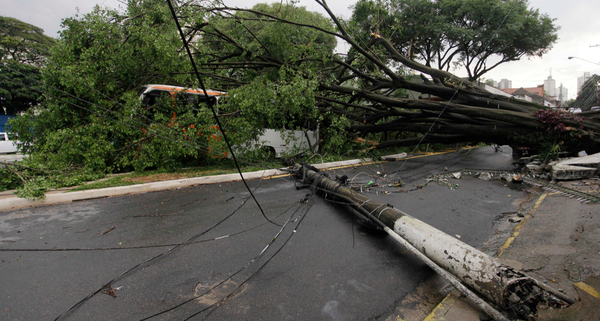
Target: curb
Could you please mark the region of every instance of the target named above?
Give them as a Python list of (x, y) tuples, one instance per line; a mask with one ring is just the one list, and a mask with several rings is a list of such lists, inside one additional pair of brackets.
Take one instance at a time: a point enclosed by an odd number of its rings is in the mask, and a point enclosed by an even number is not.
[[(0, 196), (0, 211), (6, 211), (29, 207), (33, 207), (102, 198), (113, 196), (118, 196), (141, 193), (145, 193), (191, 186), (240, 181), (241, 181), (240, 173), (212, 176), (207, 176), (157, 182), (90, 190), (71, 192), (65, 192), (65, 190), (56, 190), (47, 192), (44, 200), (36, 200), (34, 201), (12, 195)], [(272, 169), (259, 171), (243, 173), (244, 179), (248, 179), (265, 178), (263, 179), (275, 178), (290, 175), (285, 169)], [(350, 160), (318, 164), (313, 166), (319, 169), (333, 168), (363, 164), (371, 162), (370, 158), (364, 161), (358, 159)], [(406, 153), (405, 154), (391, 155), (395, 159), (406, 157)]]

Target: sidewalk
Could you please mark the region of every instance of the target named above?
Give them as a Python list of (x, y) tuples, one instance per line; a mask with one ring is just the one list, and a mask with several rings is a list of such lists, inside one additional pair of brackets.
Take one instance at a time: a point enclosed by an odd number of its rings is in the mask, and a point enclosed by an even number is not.
[[(566, 309), (539, 309), (535, 320), (571, 321), (586, 320), (600, 320), (600, 214), (600, 204), (584, 204), (575, 199), (545, 190), (537, 199), (533, 207), (513, 230), (510, 236), (498, 252), (499, 260), (572, 297), (581, 300)], [(481, 311), (454, 289), (434, 310), (424, 321), (469, 321), (490, 320)], [(573, 181), (565, 183), (571, 188), (586, 187), (600, 183), (596, 180)]]
[[(198, 177), (173, 180), (107, 188), (99, 189), (69, 192), (73, 188), (64, 188), (48, 191), (44, 200), (36, 200), (34, 201), (17, 197), (13, 191), (8, 191), (0, 192), (0, 212), (22, 208), (56, 204), (122, 195), (151, 192), (163, 190), (174, 189), (196, 185), (211, 184), (238, 181), (242, 180), (239, 173), (221, 175)], [(261, 178), (266, 179), (280, 177), (280, 175), (289, 175), (284, 169), (273, 169), (242, 173), (245, 179), (252, 179)], [(350, 160), (318, 164), (314, 165), (317, 168), (322, 169), (356, 165), (364, 162), (359, 159)], [(399, 159), (407, 156), (403, 154), (385, 156), (384, 159)], [(371, 160), (364, 160), (367, 162)]]

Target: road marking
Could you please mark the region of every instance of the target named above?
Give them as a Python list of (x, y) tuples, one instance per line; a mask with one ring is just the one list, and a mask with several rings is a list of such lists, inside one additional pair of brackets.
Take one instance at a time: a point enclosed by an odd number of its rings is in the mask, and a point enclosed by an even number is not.
[(600, 299), (600, 293), (590, 286), (589, 285), (582, 282), (577, 282), (579, 283), (574, 283), (574, 285), (594, 297), (598, 299)]
[(539, 207), (544, 199), (550, 194), (546, 190), (540, 197), (535, 204), (533, 208), (529, 211), (525, 217), (514, 229), (512, 235), (508, 237), (506, 241), (500, 249), (498, 253), (499, 258), (504, 252), (512, 243), (514, 240), (520, 233), (521, 228), (523, 227)]
[(459, 297), (454, 295), (451, 293), (445, 297), (423, 321), (440, 321), (447, 320), (443, 316), (449, 311), (454, 304), (458, 301)]

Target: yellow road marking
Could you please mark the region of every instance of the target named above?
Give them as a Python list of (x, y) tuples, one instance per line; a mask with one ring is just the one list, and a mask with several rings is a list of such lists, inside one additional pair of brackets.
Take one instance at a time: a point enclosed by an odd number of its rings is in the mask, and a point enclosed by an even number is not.
[(288, 177), (292, 174), (279, 174), (281, 175), (277, 175), (266, 177), (262, 178), (264, 179), (271, 179), (284, 177)]
[(590, 286), (589, 285), (582, 282), (577, 282), (579, 283), (574, 283), (574, 285), (594, 297), (598, 299), (600, 299), (600, 293)]
[(453, 305), (457, 302), (459, 298), (451, 293), (445, 297), (423, 321), (438, 321), (447, 320), (443, 316), (448, 312)]
[(522, 228), (540, 206), (542, 202), (549, 194), (548, 192), (544, 192), (537, 201), (534, 206), (527, 214), (523, 220), (515, 227), (511, 236), (507, 238), (507, 239), (503, 245), (500, 249), (498, 253), (499, 258), (504, 252), (512, 243), (514, 240), (520, 233), (521, 228)]

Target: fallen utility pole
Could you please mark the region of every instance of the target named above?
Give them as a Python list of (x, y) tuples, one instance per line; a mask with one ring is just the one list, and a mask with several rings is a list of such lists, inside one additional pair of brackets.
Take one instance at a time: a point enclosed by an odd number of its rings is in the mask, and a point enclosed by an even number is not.
[(497, 320), (509, 320), (468, 289), (465, 285), (474, 290), (489, 301), (517, 315), (527, 317), (536, 312), (537, 303), (546, 302), (548, 293), (570, 304), (576, 301), (538, 281), (501, 263), (488, 255), (433, 227), (389, 205), (378, 203), (361, 194), (343, 186), (338, 182), (330, 179), (309, 166), (296, 164), (293, 171), (307, 184), (313, 184), (324, 194), (344, 201), (367, 219), (383, 228), (388, 234), (405, 246), (481, 308), (487, 314)]

